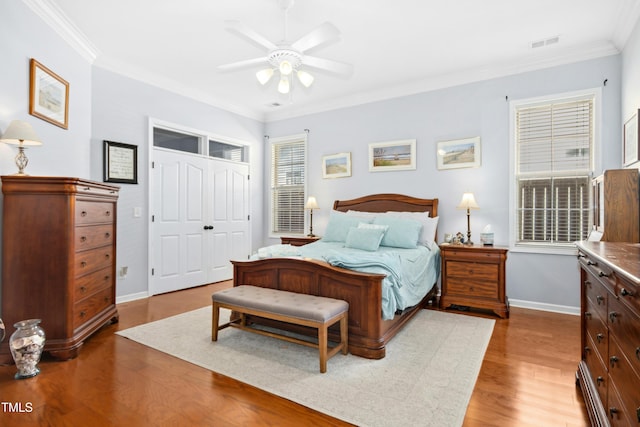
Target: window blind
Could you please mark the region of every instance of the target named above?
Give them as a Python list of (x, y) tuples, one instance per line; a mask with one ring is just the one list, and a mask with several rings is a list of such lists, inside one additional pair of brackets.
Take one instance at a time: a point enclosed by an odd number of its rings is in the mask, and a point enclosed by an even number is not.
[(590, 225), (590, 178), (592, 169), (594, 98), (576, 100), (563, 101), (531, 106), (522, 106), (516, 109), (517, 197), (517, 244), (538, 244), (567, 245), (587, 238)]
[(289, 142), (273, 143), (272, 148), (271, 164), (272, 178), (272, 233), (289, 233), (300, 234), (304, 232), (304, 219), (306, 147), (305, 141), (298, 140)]

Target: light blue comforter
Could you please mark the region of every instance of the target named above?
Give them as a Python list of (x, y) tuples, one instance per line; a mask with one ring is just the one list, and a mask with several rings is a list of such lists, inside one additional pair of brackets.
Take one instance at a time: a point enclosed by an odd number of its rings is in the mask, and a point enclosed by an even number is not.
[(299, 247), (287, 245), (277, 245), (261, 248), (254, 257), (255, 259), (277, 257), (303, 257), (326, 261), (332, 265), (362, 272), (384, 274), (382, 294), (382, 319), (392, 319), (397, 310), (403, 310), (419, 303), (436, 281), (440, 272), (440, 250), (436, 244), (431, 249), (420, 245), (414, 249), (402, 249), (381, 246), (375, 253), (351, 248), (345, 248), (343, 242), (324, 242), (320, 240), (311, 244)]

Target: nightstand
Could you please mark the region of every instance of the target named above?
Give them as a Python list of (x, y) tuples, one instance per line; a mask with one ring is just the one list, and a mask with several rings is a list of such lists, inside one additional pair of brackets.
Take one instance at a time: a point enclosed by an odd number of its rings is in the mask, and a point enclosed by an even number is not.
[(307, 244), (312, 243), (320, 239), (320, 236), (312, 236), (314, 237), (306, 236), (281, 236), (281, 244), (289, 244), (293, 246), (303, 246)]
[(508, 249), (498, 247), (474, 245), (470, 246), (462, 245), (440, 245), (442, 263), (440, 308), (445, 309), (452, 305), (493, 310), (494, 313), (503, 318), (509, 318), (509, 305), (505, 290), (505, 265)]

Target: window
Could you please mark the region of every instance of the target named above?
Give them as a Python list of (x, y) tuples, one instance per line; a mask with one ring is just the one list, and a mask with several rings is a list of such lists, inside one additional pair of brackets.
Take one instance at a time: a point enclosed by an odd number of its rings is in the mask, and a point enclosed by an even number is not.
[(593, 170), (594, 137), (595, 117), (594, 112), (596, 97), (592, 94), (541, 102), (524, 102), (511, 105), (515, 131), (515, 190), (512, 203), (515, 208), (515, 235), (512, 239), (516, 246), (530, 246), (573, 247), (573, 242), (587, 239), (591, 224), (590, 217), (591, 178)]
[(156, 147), (166, 148), (191, 153), (200, 153), (200, 137), (193, 135), (174, 131), (158, 127), (153, 127), (153, 145)]
[(217, 158), (231, 160), (237, 162), (246, 162), (246, 147), (222, 142), (213, 140), (209, 140), (209, 156)]
[(304, 210), (306, 182), (306, 135), (296, 137), (282, 138), (272, 141), (271, 148), (271, 234), (303, 234), (305, 214)]

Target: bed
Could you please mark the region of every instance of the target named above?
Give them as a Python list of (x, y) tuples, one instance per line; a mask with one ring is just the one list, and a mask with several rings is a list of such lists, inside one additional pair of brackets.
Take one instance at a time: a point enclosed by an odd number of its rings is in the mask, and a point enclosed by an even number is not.
[[(432, 279), (414, 298), (416, 303), (408, 307), (401, 307), (383, 316), (385, 302), (383, 300), (384, 286), (389, 280), (387, 273), (358, 271), (333, 265), (323, 259), (316, 259), (304, 256), (280, 256), (244, 261), (232, 261), (234, 268), (233, 286), (245, 284), (346, 300), (349, 304), (349, 351), (355, 355), (372, 359), (385, 358), (386, 345), (418, 311), (427, 304), (435, 302), (440, 265), (439, 250), (435, 242), (435, 225), (433, 225), (432, 239), (429, 249), (432, 253), (430, 274)], [(355, 218), (373, 218), (370, 222), (387, 212), (426, 212), (437, 226), (438, 199), (424, 199), (398, 194), (375, 194), (350, 200), (338, 200), (334, 202), (332, 216), (351, 215)], [(298, 326), (278, 323), (277, 327), (304, 333)], [(266, 319), (254, 318), (253, 322), (270, 325)], [(332, 218), (326, 228), (329, 233)], [(326, 235), (319, 243), (330, 236)], [(339, 335), (334, 331), (335, 339)]]

